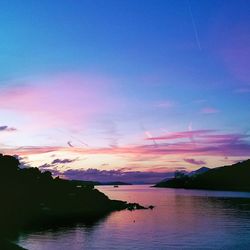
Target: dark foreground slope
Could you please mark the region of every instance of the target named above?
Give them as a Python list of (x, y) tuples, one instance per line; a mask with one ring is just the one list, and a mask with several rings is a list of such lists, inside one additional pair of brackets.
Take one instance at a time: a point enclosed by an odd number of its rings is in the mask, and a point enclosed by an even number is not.
[(9, 244), (6, 240), (14, 234), (24, 229), (29, 229), (33, 227), (46, 226), (51, 224), (56, 225), (59, 223), (86, 222), (96, 220), (112, 211), (126, 209), (137, 209), (144, 208), (137, 204), (128, 204), (127, 202), (111, 200), (105, 195), (94, 188), (92, 184), (80, 185), (73, 181), (69, 181), (58, 178), (52, 178), (50, 171), (42, 172), (37, 168), (19, 168), (19, 162), (15, 157), (0, 154), (0, 197), (1, 201), (0, 208), (0, 249), (17, 249), (16, 246)]
[(167, 181), (161, 182), (156, 184), (155, 187), (183, 188), (192, 189), (202, 189), (219, 190), (242, 191), (250, 191), (250, 159), (230, 166), (226, 166), (212, 169), (209, 170), (204, 173), (193, 176), (184, 175), (180, 177), (171, 179)]

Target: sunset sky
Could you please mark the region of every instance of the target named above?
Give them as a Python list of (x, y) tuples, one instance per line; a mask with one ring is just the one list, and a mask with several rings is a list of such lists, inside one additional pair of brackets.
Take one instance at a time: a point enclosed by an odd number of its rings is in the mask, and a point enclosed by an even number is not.
[(250, 2), (241, 0), (230, 1), (204, 0), (137, 0), (27, 1), (13, 1), (0, 2), (0, 147), (3, 154), (17, 154), (23, 164), (41, 168), (66, 178), (100, 180), (122, 180), (134, 182), (146, 180), (152, 182), (165, 178), (176, 170), (192, 171), (202, 166), (213, 167), (232, 164), (237, 161), (250, 158), (250, 31)]

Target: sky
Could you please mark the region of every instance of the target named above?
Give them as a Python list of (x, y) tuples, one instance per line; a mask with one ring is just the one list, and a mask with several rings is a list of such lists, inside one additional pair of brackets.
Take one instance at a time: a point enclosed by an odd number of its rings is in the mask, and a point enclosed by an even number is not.
[(155, 0), (91, 0), (71, 1), (67, 0), (53, 1), (28, 1), (11, 0), (0, 2), (0, 151), (4, 154), (17, 155), (24, 165), (38, 167), (42, 170), (49, 170), (63, 178), (97, 180), (101, 181), (118, 180), (136, 182), (155, 182), (170, 176), (176, 171), (191, 171), (203, 166), (214, 167), (229, 165), (235, 162), (250, 158), (250, 70), (249, 1), (237, 0)]

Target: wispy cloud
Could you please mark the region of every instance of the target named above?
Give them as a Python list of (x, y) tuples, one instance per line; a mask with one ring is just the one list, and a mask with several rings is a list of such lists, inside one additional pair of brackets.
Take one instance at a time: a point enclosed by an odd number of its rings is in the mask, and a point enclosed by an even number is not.
[(198, 136), (203, 135), (205, 134), (214, 132), (216, 130), (188, 130), (190, 131), (174, 132), (168, 133), (161, 136), (153, 137), (152, 136), (147, 138), (147, 140), (156, 140), (154, 141), (161, 140), (169, 140), (178, 139), (189, 138)]
[(65, 164), (74, 162), (78, 160), (79, 159), (55, 159), (50, 163), (53, 164)]
[(185, 162), (196, 165), (204, 165), (207, 163), (205, 161), (192, 159), (193, 158), (188, 158), (183, 160), (185, 161)]
[[(17, 154), (23, 157), (28, 156), (50, 153), (49, 155), (53, 154), (60, 155), (73, 155), (79, 158), (79, 162), (74, 167), (78, 167), (82, 156), (88, 157), (90, 161), (85, 163), (94, 167), (97, 166), (102, 168), (106, 167), (109, 169), (113, 167), (115, 168), (119, 167), (111, 162), (115, 159), (122, 159), (121, 167), (133, 165), (132, 169), (147, 171), (148, 170), (156, 171), (157, 165), (159, 166), (161, 172), (165, 172), (164, 168), (168, 169), (172, 167), (186, 167), (187, 163), (197, 165), (206, 164), (199, 158), (205, 159), (209, 159), (209, 166), (213, 167), (210, 160), (219, 157), (225, 158), (230, 157), (237, 157), (242, 159), (250, 157), (250, 146), (249, 135), (244, 133), (220, 133), (215, 130), (195, 130), (191, 131), (175, 132), (152, 138), (145, 139), (158, 141), (157, 146), (151, 144), (119, 146), (113, 147), (84, 147), (40, 146), (41, 147), (34, 146), (13, 148), (1, 146), (2, 153), (7, 154)], [(56, 161), (52, 162), (51, 166), (73, 163), (74, 159), (67, 157), (63, 158), (57, 157)], [(112, 161), (110, 162), (105, 160), (105, 164), (110, 164), (101, 166), (104, 162), (96, 161), (95, 159), (106, 157)]]
[[(157, 144), (157, 148), (153, 145), (129, 146), (111, 147), (95, 148), (63, 147), (53, 147), (49, 146), (39, 147), (20, 147), (12, 150), (20, 155), (39, 154), (59, 151), (60, 152), (72, 152), (80, 154), (101, 154), (120, 155), (124, 154), (134, 156), (143, 155), (148, 156), (162, 156), (171, 155), (180, 156), (187, 155), (194, 156), (192, 155), (217, 156), (250, 156), (250, 144), (248, 140), (249, 135), (243, 134), (211, 134), (214, 130), (198, 130), (192, 131), (177, 132), (167, 135), (146, 139), (162, 141), (162, 142)], [(165, 140), (173, 140), (175, 139), (183, 139), (180, 141), (163, 142)], [(188, 139), (193, 136), (195, 138), (195, 142)], [(10, 152), (10, 149), (5, 149), (5, 151)]]
[(199, 139), (202, 139), (198, 142), (202, 143), (209, 144), (233, 144), (239, 142), (239, 143), (245, 139), (249, 138), (250, 136), (250, 135), (246, 134), (242, 134), (236, 133), (234, 134), (219, 134), (201, 135), (199, 136)]
[(82, 128), (92, 116), (103, 113), (116, 107), (114, 99), (112, 96), (112, 80), (102, 77), (102, 78), (94, 76), (67, 73), (69, 74), (60, 74), (42, 78), (28, 79), (21, 85), (9, 85), (5, 88), (1, 89), (0, 96), (0, 105), (2, 109), (26, 116), (30, 118), (36, 124), (43, 127), (51, 127), (67, 125), (76, 126), (80, 124)]

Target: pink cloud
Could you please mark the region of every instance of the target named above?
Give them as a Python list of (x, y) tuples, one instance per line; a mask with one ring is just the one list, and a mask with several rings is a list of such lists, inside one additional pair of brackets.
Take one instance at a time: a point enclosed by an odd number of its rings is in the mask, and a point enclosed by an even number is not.
[(161, 140), (170, 140), (177, 139), (190, 138), (214, 132), (214, 130), (195, 130), (191, 131), (187, 131), (179, 132), (168, 133), (164, 135), (156, 137), (152, 137), (152, 136), (147, 138), (147, 140), (156, 140), (154, 141)]
[[(250, 148), (249, 135), (237, 133), (225, 134), (227, 133), (221, 134), (214, 130), (196, 130), (194, 131), (187, 131), (171, 133), (170, 134), (153, 138), (158, 142), (157, 146), (153, 145), (133, 145), (110, 147), (85, 147), (39, 146), (28, 146), (16, 148), (12, 148), (1, 145), (1, 153), (8, 154), (17, 154), (22, 157), (32, 155), (48, 153), (54, 153), (58, 152), (69, 154), (73, 153), (86, 156), (87, 155), (107, 155), (117, 157), (123, 157), (128, 163), (142, 167), (143, 170), (148, 166), (143, 166), (143, 162), (150, 162), (153, 170), (153, 165), (160, 164), (160, 168), (164, 169), (164, 164), (179, 167), (186, 163), (198, 165), (206, 164), (204, 163), (206, 162), (195, 160), (195, 157), (231, 157), (250, 158)], [(166, 156), (172, 156), (168, 160)], [(176, 159), (180, 159), (180, 162), (176, 162)], [(191, 141), (189, 136), (193, 136)], [(170, 161), (174, 159), (174, 163)]]
[(199, 141), (199, 143), (212, 144), (219, 144), (234, 143), (238, 142), (249, 137), (249, 135), (245, 134), (215, 134), (211, 135), (211, 134), (209, 135), (202, 135), (198, 138), (202, 140)]
[(37, 79), (27, 80), (25, 84), (21, 85), (10, 86), (0, 91), (0, 103), (1, 109), (10, 110), (32, 119), (32, 122), (42, 126), (53, 126), (69, 124), (72, 125), (79, 125), (83, 126), (90, 119), (95, 116), (108, 111), (117, 106), (112, 98), (112, 81), (105, 78), (100, 78), (93, 76), (85, 76), (77, 74), (62, 74), (42, 79)]
[[(162, 156), (173, 155), (183, 157), (183, 155), (188, 156), (245, 156), (250, 157), (250, 143), (243, 139), (238, 137), (238, 139), (234, 141), (230, 141), (226, 140), (222, 142), (218, 143), (216, 137), (213, 143), (209, 137), (207, 142), (205, 137), (203, 140), (181, 142), (163, 143), (159, 143), (156, 148), (154, 145), (131, 146), (117, 147), (95, 148), (64, 147), (45, 147), (22, 147), (15, 149), (3, 149), (4, 152), (13, 153), (17, 153), (22, 156), (26, 155), (46, 153), (59, 151), (68, 152), (72, 152), (82, 154), (100, 154), (121, 155), (123, 154), (132, 156), (132, 159), (138, 159), (139, 155), (141, 160), (149, 159), (156, 159), (153, 157)], [(222, 135), (220, 136), (224, 137), (227, 135)], [(142, 157), (143, 155), (147, 158)], [(229, 137), (233, 135), (228, 135)]]

